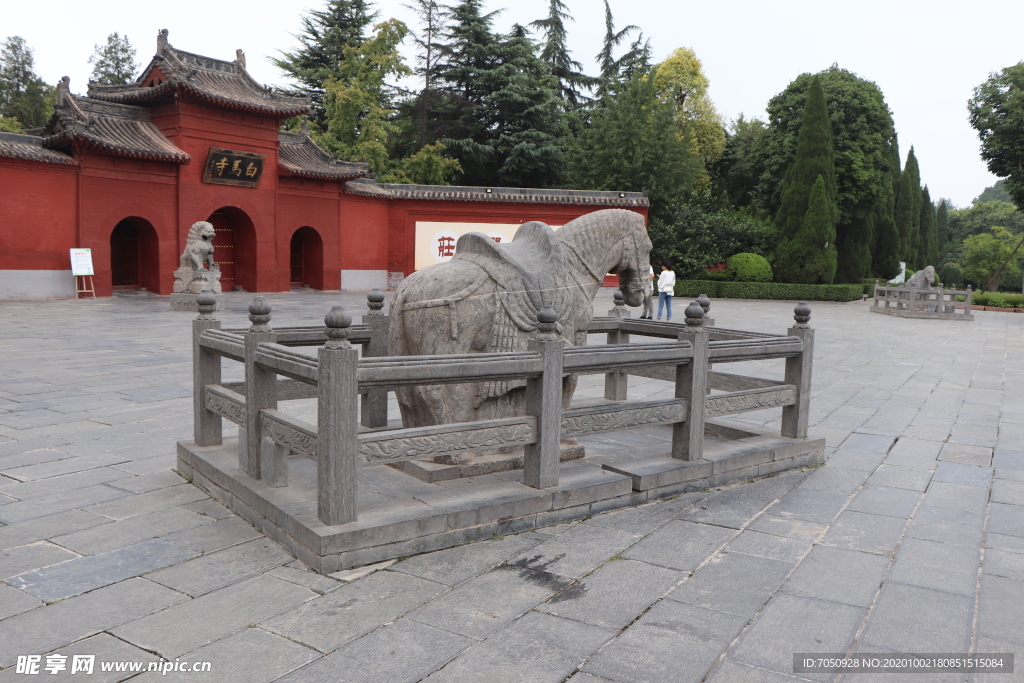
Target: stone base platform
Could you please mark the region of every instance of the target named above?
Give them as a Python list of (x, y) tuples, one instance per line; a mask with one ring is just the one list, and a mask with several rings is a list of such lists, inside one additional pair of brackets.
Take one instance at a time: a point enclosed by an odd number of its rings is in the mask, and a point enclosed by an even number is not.
[[(197, 302), (198, 294), (183, 292), (177, 292), (170, 295), (171, 310), (180, 311), (189, 311), (198, 312)], [(216, 299), (215, 310), (219, 311), (224, 310), (224, 294), (215, 294)]]
[(975, 319), (973, 314), (958, 313), (945, 311), (918, 311), (907, 309), (888, 308), (872, 306), (870, 310), (873, 312), (906, 318), (923, 319), (955, 320), (972, 321)]
[(677, 461), (667, 455), (672, 431), (666, 426), (640, 427), (580, 439), (588, 456), (561, 464), (559, 487), (537, 490), (523, 484), (521, 469), (428, 484), (386, 465), (360, 467), (358, 474), (358, 521), (330, 527), (316, 519), (316, 464), (300, 456), (289, 456), (289, 486), (275, 489), (247, 476), (237, 466), (237, 439), (226, 439), (220, 447), (198, 447), (192, 442), (178, 442), (177, 471), (268, 535), (313, 569), (327, 573), (574, 520), (613, 509), (823, 462), (824, 439), (787, 439), (741, 423), (711, 420), (705, 441), (705, 459), (692, 462)]
[[(455, 479), (471, 477), (511, 470), (523, 470), (524, 458), (524, 448), (518, 447), (507, 453), (473, 454), (465, 463), (449, 464), (433, 462), (432, 459), (413, 460), (392, 464), (394, 468), (427, 483), (433, 483)], [(564, 443), (561, 446), (560, 461), (565, 462), (585, 457), (585, 448), (578, 444), (572, 445)]]

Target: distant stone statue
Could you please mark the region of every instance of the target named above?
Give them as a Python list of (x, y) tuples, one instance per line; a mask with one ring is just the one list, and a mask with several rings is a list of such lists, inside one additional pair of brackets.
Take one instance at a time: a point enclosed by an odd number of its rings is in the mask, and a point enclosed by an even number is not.
[(906, 283), (906, 287), (925, 289), (930, 289), (932, 284), (936, 278), (936, 272), (934, 266), (928, 266), (923, 269), (916, 271)]
[[(571, 221), (556, 232), (538, 220), (522, 224), (511, 243), (498, 243), (483, 233), (469, 233), (458, 239), (455, 256), (449, 262), (433, 265), (411, 274), (398, 288), (390, 312), (389, 355), (435, 355), (524, 351), (537, 332), (537, 313), (544, 305), (551, 304), (558, 316), (557, 332), (567, 345), (584, 345), (593, 313), (593, 300), (607, 273), (617, 274), (626, 304), (640, 307), (649, 278), (649, 253), (652, 247), (642, 215), (621, 208), (593, 212)], [(496, 418), (525, 414), (525, 380), (436, 385), (398, 389), (397, 396), (406, 428)], [(568, 375), (563, 386), (563, 405), (569, 407), (577, 379)]]
[(198, 221), (191, 226), (183, 253), (180, 257), (180, 267), (174, 271), (175, 280), (171, 301), (171, 310), (197, 311), (196, 298), (203, 290), (209, 290), (217, 296), (216, 310), (223, 310), (222, 288), (220, 281), (221, 274), (220, 267), (213, 259), (214, 247), (212, 243), (215, 236), (213, 225), (205, 221)]

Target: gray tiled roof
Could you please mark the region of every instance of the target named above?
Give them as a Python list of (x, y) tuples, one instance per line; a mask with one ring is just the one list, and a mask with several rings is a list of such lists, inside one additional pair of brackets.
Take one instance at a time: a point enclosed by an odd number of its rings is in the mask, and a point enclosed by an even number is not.
[(346, 180), (366, 176), (369, 172), (368, 164), (342, 161), (322, 149), (306, 133), (279, 132), (279, 166), (288, 175), (308, 178), (330, 180)]
[(0, 157), (4, 157), (68, 165), (73, 165), (77, 163), (72, 157), (57, 151), (48, 149), (42, 146), (42, 138), (35, 135), (25, 135), (0, 132)]
[(600, 206), (615, 207), (649, 207), (649, 201), (644, 193), (551, 189), (493, 187), (416, 185), (408, 184), (380, 184), (371, 180), (362, 179), (346, 182), (345, 191), (351, 194), (402, 200), (469, 201)]
[(63, 81), (58, 87), (58, 102), (53, 116), (44, 131), (42, 144), (50, 148), (65, 148), (76, 142), (83, 144), (99, 154), (137, 159), (161, 161), (184, 164), (190, 161), (190, 155), (178, 148), (159, 131), (150, 119), (150, 111), (145, 108), (99, 101), (88, 98), (74, 96), (67, 91), (67, 81)]
[[(183, 91), (196, 98), (223, 107), (259, 114), (266, 114), (281, 118), (294, 116), (310, 111), (309, 99), (283, 96), (256, 82), (245, 69), (244, 56), (240, 53), (235, 61), (223, 61), (179, 50), (161, 40), (157, 53), (136, 83), (125, 85), (105, 85), (89, 83), (89, 96), (96, 99), (129, 104), (157, 102), (173, 97), (174, 93)], [(144, 86), (155, 68), (167, 79), (152, 86)]]

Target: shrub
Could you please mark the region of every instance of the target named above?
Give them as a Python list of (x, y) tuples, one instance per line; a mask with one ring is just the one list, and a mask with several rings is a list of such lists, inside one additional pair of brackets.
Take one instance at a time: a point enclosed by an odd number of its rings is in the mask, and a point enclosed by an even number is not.
[(1014, 308), (1014, 305), (1001, 296), (993, 296), (989, 297), (984, 305), (992, 307), (1003, 308)]
[(751, 253), (740, 253), (734, 255), (727, 260), (728, 269), (735, 281), (742, 282), (771, 282), (773, 278), (772, 269), (767, 259), (759, 255)]
[(701, 280), (684, 280), (676, 282), (675, 295), (679, 297), (694, 298), (703, 293), (712, 298), (735, 298), (776, 300), (835, 301), (846, 302), (862, 299), (863, 286), (859, 284), (831, 285), (817, 285), (749, 282), (720, 282)]

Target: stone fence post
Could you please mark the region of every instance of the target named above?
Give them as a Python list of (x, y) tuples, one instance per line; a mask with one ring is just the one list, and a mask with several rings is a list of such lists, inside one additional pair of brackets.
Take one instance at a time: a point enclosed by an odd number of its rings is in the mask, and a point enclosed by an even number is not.
[(213, 446), (222, 444), (222, 417), (205, 408), (205, 386), (211, 384), (221, 384), (222, 361), (220, 355), (200, 346), (200, 337), (204, 331), (211, 329), (221, 329), (221, 322), (213, 316), (218, 300), (211, 290), (204, 290), (197, 296), (197, 307), (200, 315), (193, 321), (193, 387), (194, 409), (194, 440), (197, 446)]
[[(362, 317), (362, 322), (368, 326), (371, 334), (371, 341), (363, 347), (363, 357), (382, 357), (388, 354), (389, 316), (383, 314), (384, 294), (378, 289), (374, 289), (367, 295), (369, 314)], [(363, 395), (361, 407), (361, 424), (368, 428), (383, 427), (387, 425), (387, 391), (382, 388), (373, 388), (366, 391)]]
[(358, 353), (348, 340), (351, 318), (341, 306), (334, 306), (325, 317), (327, 343), (319, 349), (318, 398), (317, 505), (319, 521), (327, 525), (337, 525), (357, 520), (356, 496), (357, 492), (356, 466), (358, 453), (357, 432), (358, 380)]
[(781, 435), (792, 438), (803, 438), (807, 437), (811, 388), (814, 340), (814, 330), (808, 325), (811, 315), (811, 309), (805, 302), (801, 302), (794, 308), (794, 319), (796, 324), (787, 331), (788, 335), (801, 338), (803, 345), (801, 354), (786, 359), (784, 383), (796, 386), (796, 404), (783, 407)]
[(560, 458), (564, 342), (556, 335), (557, 314), (550, 305), (546, 305), (538, 313), (538, 334), (536, 340), (530, 340), (528, 349), (539, 352), (542, 358), (542, 372), (539, 377), (527, 379), (526, 396), (526, 412), (537, 419), (537, 441), (525, 447), (523, 480), (526, 485), (540, 489), (558, 486)]
[(696, 301), (689, 304), (685, 310), (685, 318), (686, 330), (678, 334), (679, 341), (688, 341), (693, 348), (693, 356), (689, 363), (676, 366), (676, 380), (675, 397), (688, 399), (688, 403), (685, 421), (673, 424), (672, 457), (688, 461), (702, 459), (709, 352), (709, 336), (703, 325), (703, 308)]
[[(620, 370), (613, 370), (605, 374), (605, 386), (604, 397), (608, 400), (623, 401), (627, 399), (628, 374)], [(624, 297), (619, 289), (615, 289), (613, 293), (614, 303), (613, 309), (609, 310), (608, 315), (617, 319), (620, 324), (622, 319), (630, 317), (630, 313), (625, 307)], [(629, 334), (618, 329), (607, 334), (607, 344), (629, 344)]]
[(970, 317), (971, 313), (972, 300), (973, 294), (972, 287), (969, 283), (966, 288), (965, 305), (965, 315)]
[(270, 327), (271, 307), (264, 297), (256, 296), (249, 307), (249, 319), (252, 324), (244, 336), (246, 409), (246, 427), (239, 429), (239, 467), (254, 479), (261, 480), (271, 486), (282, 486), (280, 469), (286, 466), (286, 449), (263, 437), (261, 431), (261, 410), (277, 408), (276, 373), (258, 366), (255, 362), (256, 349), (260, 343), (276, 341), (276, 335)]

